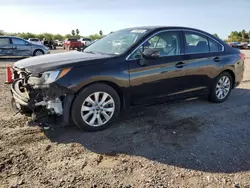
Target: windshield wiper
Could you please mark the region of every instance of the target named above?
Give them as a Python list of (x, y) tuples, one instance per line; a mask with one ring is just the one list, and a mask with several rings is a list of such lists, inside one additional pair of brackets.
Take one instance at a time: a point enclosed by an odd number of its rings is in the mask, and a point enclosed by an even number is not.
[(91, 51), (82, 51), (86, 53), (97, 54), (95, 52)]
[(95, 51), (96, 52), (92, 51), (84, 51), (82, 52), (94, 54), (108, 55), (118, 55), (116, 54), (112, 54), (99, 52)]

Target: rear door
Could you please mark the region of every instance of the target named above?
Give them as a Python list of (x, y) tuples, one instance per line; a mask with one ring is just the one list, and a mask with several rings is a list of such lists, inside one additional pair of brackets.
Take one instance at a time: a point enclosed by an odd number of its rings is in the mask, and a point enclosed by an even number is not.
[(13, 55), (13, 51), (11, 43), (10, 38), (6, 37), (0, 37), (0, 56), (11, 56)]
[(11, 38), (12, 41), (13, 53), (14, 56), (31, 56), (32, 54), (31, 46), (29, 42), (22, 39), (16, 38)]
[(220, 62), (222, 57), (221, 58), (223, 46), (213, 39), (201, 33), (194, 31), (185, 31), (184, 29), (183, 33), (184, 37), (185, 54), (184, 58), (188, 65), (187, 68), (187, 81), (190, 91), (198, 91), (207, 90), (211, 85), (214, 75), (218, 74), (223, 66)]

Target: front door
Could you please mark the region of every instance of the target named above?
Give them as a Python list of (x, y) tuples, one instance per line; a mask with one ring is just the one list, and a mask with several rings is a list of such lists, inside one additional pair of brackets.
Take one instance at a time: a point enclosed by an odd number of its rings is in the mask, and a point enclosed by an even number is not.
[[(181, 32), (177, 31), (164, 31), (152, 36), (149, 40), (143, 43), (128, 59), (130, 72), (130, 90), (132, 102), (134, 104), (139, 104), (152, 101), (159, 98), (167, 96), (173, 96), (181, 92), (186, 89), (186, 65), (183, 58), (181, 43), (182, 45)], [(152, 48), (160, 51), (160, 56), (156, 59), (146, 59), (146, 65), (142, 66), (139, 64), (140, 58), (139, 54), (147, 48)]]
[(3, 56), (11, 56), (13, 55), (13, 51), (10, 39), (7, 37), (0, 37), (0, 57)]
[(16, 38), (12, 38), (11, 41), (12, 39), (13, 55), (16, 56), (31, 56), (32, 54), (31, 47), (30, 43), (22, 39)]

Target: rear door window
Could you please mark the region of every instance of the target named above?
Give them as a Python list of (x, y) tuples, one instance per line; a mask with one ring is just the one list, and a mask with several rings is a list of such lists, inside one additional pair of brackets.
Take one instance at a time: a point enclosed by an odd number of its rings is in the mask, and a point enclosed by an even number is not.
[(184, 32), (185, 36), (186, 43), (185, 48), (185, 52), (188, 53), (208, 53), (209, 51), (209, 45), (207, 37), (204, 36), (196, 33), (190, 32)]

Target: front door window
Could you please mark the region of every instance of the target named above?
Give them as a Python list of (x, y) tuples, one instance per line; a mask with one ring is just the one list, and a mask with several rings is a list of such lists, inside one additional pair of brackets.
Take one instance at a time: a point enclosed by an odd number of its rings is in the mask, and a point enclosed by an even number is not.
[(146, 41), (131, 55), (130, 59), (139, 58), (140, 58), (141, 55), (146, 48), (150, 48), (154, 49), (159, 50), (160, 54), (160, 56), (172, 56), (179, 55), (181, 54), (181, 50), (180, 43), (181, 45), (180, 38), (180, 33), (176, 31), (166, 31), (158, 34)]

